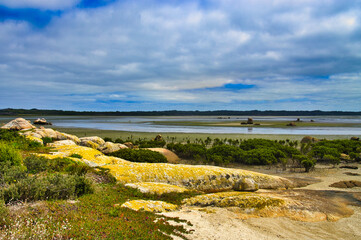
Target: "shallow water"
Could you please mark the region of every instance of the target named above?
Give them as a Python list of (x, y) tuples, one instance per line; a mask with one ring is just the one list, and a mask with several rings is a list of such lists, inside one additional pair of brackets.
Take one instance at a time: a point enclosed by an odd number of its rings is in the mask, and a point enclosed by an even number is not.
[[(47, 116), (46, 119), (53, 123), (53, 127), (64, 127), (87, 128), (106, 130), (115, 130), (135, 132), (163, 132), (186, 133), (222, 133), (227, 134), (231, 133), (246, 134), (270, 134), (293, 135), (354, 135), (356, 136), (361, 135), (361, 127), (308, 127), (286, 128), (279, 128), (265, 127), (259, 128), (255, 127), (225, 127), (203, 126), (187, 126), (165, 125), (158, 125), (157, 122), (186, 121), (209, 122), (226, 122), (238, 120), (240, 121), (248, 119), (245, 117), (232, 117), (224, 119), (219, 119), (215, 116), (207, 117), (118, 117), (80, 116)], [(349, 116), (345, 117), (327, 116), (317, 117), (313, 116), (311, 117), (302, 117), (301, 120), (306, 121), (314, 120), (318, 122), (329, 123), (361, 123), (361, 116)], [(297, 118), (292, 116), (280, 117), (272, 117), (254, 117), (254, 121), (283, 121), (287, 122), (296, 120)], [(1, 117), (0, 122), (8, 122), (15, 117)], [(33, 121), (38, 117), (28, 117), (27, 119)]]

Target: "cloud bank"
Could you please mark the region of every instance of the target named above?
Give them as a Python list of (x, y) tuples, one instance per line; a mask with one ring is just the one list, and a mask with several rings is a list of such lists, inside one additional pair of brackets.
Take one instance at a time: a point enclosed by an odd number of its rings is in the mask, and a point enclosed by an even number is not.
[(4, 13), (0, 21), (0, 108), (36, 108), (80, 110), (162, 110), (170, 109), (189, 110), (208, 110), (223, 109), (246, 110), (250, 109), (271, 110), (285, 109), (294, 110), (343, 110), (360, 111), (361, 85), (361, 1), (289, 1), (284, 0), (272, 1), (261, 0), (253, 1), (138, 1), (104, 1), (96, 6), (88, 1), (36, 1), (0, 1), (0, 10)]

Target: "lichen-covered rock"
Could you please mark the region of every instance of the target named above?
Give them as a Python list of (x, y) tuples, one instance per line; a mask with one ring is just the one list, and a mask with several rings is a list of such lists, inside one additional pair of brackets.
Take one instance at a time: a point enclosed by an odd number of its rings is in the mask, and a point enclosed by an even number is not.
[(166, 163), (139, 163), (131, 162), (115, 157), (106, 156), (96, 149), (80, 146), (68, 145), (70, 146), (59, 146), (55, 148), (56, 152), (42, 155), (49, 158), (60, 157), (67, 157), (75, 153), (81, 155), (86, 160), (109, 169), (111, 174), (120, 182), (124, 184), (128, 183), (147, 182), (155, 182), (164, 183), (201, 191), (214, 192), (232, 190), (255, 190), (256, 186), (261, 189), (277, 189), (293, 187), (293, 183), (289, 180), (279, 177), (238, 169), (224, 168), (212, 166), (194, 165), (177, 165)]
[(210, 194), (200, 195), (190, 198), (183, 200), (183, 204), (190, 206), (200, 206), (205, 207), (209, 206), (220, 207), (229, 207), (252, 208), (261, 209), (270, 206), (279, 206), (285, 204), (283, 199), (257, 194), (258, 193), (240, 192), (221, 192), (217, 193)]
[(3, 129), (15, 130), (19, 131), (20, 130), (24, 130), (35, 129), (36, 127), (34, 126), (28, 121), (23, 118), (17, 118), (13, 120), (1, 127)]
[(159, 212), (174, 211), (178, 209), (178, 206), (173, 204), (167, 203), (163, 201), (143, 200), (131, 200), (133, 201), (129, 201), (121, 205), (121, 207), (124, 207), (129, 208), (136, 211), (142, 210), (150, 212)]
[(143, 193), (148, 193), (160, 195), (167, 193), (173, 193), (171, 192), (182, 193), (190, 190), (187, 189), (182, 187), (163, 183), (149, 182), (140, 182), (138, 183), (133, 183), (125, 184), (125, 186), (138, 189), (139, 190)]
[(176, 154), (169, 150), (164, 148), (146, 148), (149, 150), (161, 153), (162, 155), (166, 157), (167, 161), (170, 163), (177, 163), (179, 162), (179, 158)]
[(83, 137), (79, 139), (80, 141), (80, 145), (83, 146), (89, 147), (100, 150), (105, 143), (105, 142), (102, 138), (95, 136), (91, 136), (93, 137)]
[(28, 136), (24, 136), (31, 141), (34, 141), (39, 143), (43, 145), (43, 140), (40, 138), (29, 135)]
[(106, 154), (110, 154), (109, 153), (115, 152), (121, 149), (128, 148), (126, 145), (118, 143), (109, 142), (105, 142), (105, 144), (101, 147), (100, 151)]
[(133, 163), (133, 162), (126, 165), (122, 164), (107, 165), (105, 167), (110, 169), (110, 173), (119, 181), (123, 183), (146, 182), (161, 182), (188, 188), (189, 189), (211, 192), (233, 190), (242, 190), (242, 184), (238, 183), (246, 178), (252, 178), (260, 189), (273, 189), (288, 188), (293, 186), (292, 182), (286, 179), (279, 177), (239, 169), (221, 168), (222, 167), (208, 166), (183, 165), (181, 164), (177, 165), (165, 163)]
[(80, 144), (81, 141), (80, 140), (77, 136), (69, 134), (63, 133), (60, 132), (60, 136), (61, 134), (64, 138), (65, 136), (65, 139), (70, 140), (76, 143), (76, 144)]
[(52, 143), (48, 144), (51, 147), (68, 146), (76, 145), (76, 143), (71, 140), (59, 140), (61, 141), (56, 141)]

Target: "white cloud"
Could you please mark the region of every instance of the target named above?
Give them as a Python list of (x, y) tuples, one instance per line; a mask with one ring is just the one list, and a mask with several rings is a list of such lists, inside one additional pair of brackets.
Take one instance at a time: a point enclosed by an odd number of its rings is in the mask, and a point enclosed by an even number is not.
[[(0, 84), (5, 86), (0, 91), (0, 95), (10, 91), (25, 92), (30, 100), (42, 94), (50, 98), (73, 94), (74, 103), (81, 100), (80, 94), (88, 94), (92, 100), (110, 99), (123, 100), (130, 97), (135, 101), (165, 102), (197, 104), (235, 104), (265, 101), (271, 102), (293, 100), (314, 99), (320, 102), (329, 100), (330, 96), (341, 98), (343, 92), (349, 92), (353, 99), (360, 98), (360, 44), (357, 35), (360, 30), (360, 9), (352, 5), (339, 7), (340, 1), (213, 1), (205, 8), (195, 3), (176, 4), (153, 1), (123, 1), (99, 8), (89, 9), (69, 9), (60, 16), (54, 17), (46, 27), (34, 30), (29, 22), (7, 20), (0, 22), (0, 72)], [(19, 6), (26, 3), (44, 9), (64, 9), (76, 5), (78, 1), (10, 1)], [(220, 90), (227, 83), (255, 84), (255, 88), (236, 90)], [(18, 101), (19, 107), (24, 101), (10, 95), (7, 101), (1, 101), (0, 107), (7, 107), (9, 101)], [(353, 100), (348, 98), (353, 108), (357, 108)], [(318, 76), (333, 76), (326, 80)]]

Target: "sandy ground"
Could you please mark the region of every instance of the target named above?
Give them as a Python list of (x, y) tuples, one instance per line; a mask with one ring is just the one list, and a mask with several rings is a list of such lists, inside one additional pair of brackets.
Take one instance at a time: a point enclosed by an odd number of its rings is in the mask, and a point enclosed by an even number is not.
[[(194, 225), (189, 228), (194, 230), (193, 234), (188, 235), (188, 239), (213, 239), (232, 240), (289, 239), (301, 240), (306, 239), (338, 239), (357, 240), (361, 239), (361, 201), (359, 201), (358, 206), (349, 206), (355, 213), (349, 217), (345, 217), (335, 222), (328, 221), (314, 222), (308, 222), (292, 220), (286, 217), (266, 218), (256, 218), (242, 219), (238, 213), (232, 209), (209, 208), (209, 211), (200, 211), (199, 208), (191, 207), (184, 207), (180, 211), (167, 213), (166, 216), (178, 217), (189, 221)], [(357, 170), (334, 168), (330, 166), (320, 166), (312, 172), (308, 173), (281, 172), (276, 169), (259, 168), (255, 169), (248, 169), (271, 174), (278, 175), (284, 177), (297, 177), (308, 178), (308, 177), (320, 179), (322, 181), (302, 188), (303, 189), (318, 190), (326, 190), (345, 191), (355, 193), (361, 193), (361, 188), (344, 189), (328, 187), (332, 183), (345, 180), (361, 180), (361, 164), (358, 164), (359, 169)], [(346, 172), (358, 173), (360, 176), (351, 176), (344, 174)]]

